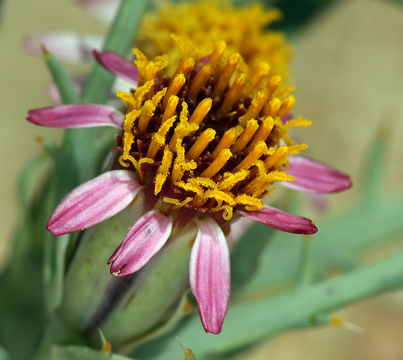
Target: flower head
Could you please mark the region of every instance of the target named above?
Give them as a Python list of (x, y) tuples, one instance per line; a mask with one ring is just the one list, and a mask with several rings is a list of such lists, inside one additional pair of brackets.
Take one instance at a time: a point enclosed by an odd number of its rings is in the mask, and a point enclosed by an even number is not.
[(306, 144), (295, 144), (287, 132), (295, 126), (309, 126), (311, 122), (301, 117), (294, 119), (289, 113), (295, 101), (290, 88), (281, 86), (281, 76), (269, 74), (270, 64), (263, 62), (251, 70), (244, 64), (239, 53), (226, 51), (226, 42), (217, 42), (208, 54), (202, 56), (192, 48), (187, 50), (172, 72), (167, 67), (167, 56), (159, 56), (151, 61), (139, 50), (133, 50), (136, 57), (135, 66), (109, 52), (95, 56), (109, 70), (135, 82), (137, 87), (128, 93), (122, 91), (117, 94), (126, 105), (125, 116), (101, 105), (67, 105), (30, 111), (28, 120), (39, 125), (66, 127), (101, 126), (108, 125), (121, 128), (121, 133), (117, 139), (115, 168), (76, 188), (63, 199), (50, 218), (47, 227), (55, 236), (79, 230), (106, 220), (128, 206), (140, 190), (146, 199), (142, 217), (136, 219), (118, 248), (108, 261), (113, 275), (124, 276), (139, 270), (169, 241), (174, 241), (181, 229), (189, 223), (197, 223), (199, 231), (193, 245), (190, 261), (190, 285), (197, 302), (202, 323), (207, 332), (219, 333), (228, 307), (230, 291), (230, 265), (228, 248), (223, 228), (239, 217), (246, 217), (277, 229), (294, 233), (312, 234), (318, 231), (311, 220), (263, 205), (262, 198), (273, 191), (272, 185), (278, 182), (294, 184), (297, 189), (323, 193), (343, 190), (351, 186), (348, 176), (315, 161), (294, 156), (300, 151), (306, 148)]
[(129, 93), (119, 92), (118, 96), (125, 102), (127, 109), (123, 127), (123, 135), (118, 144), (120, 165), (137, 170), (141, 182), (152, 187), (153, 194), (165, 203), (194, 210), (203, 215), (214, 216), (219, 213), (224, 220), (230, 220), (234, 214), (242, 210), (258, 210), (263, 207), (261, 198), (270, 193), (272, 184), (278, 181), (292, 181), (293, 177), (287, 174), (288, 156), (306, 148), (306, 144), (295, 144), (288, 135), (289, 129), (296, 126), (309, 126), (311, 122), (302, 118), (284, 121), (295, 101), (289, 90), (281, 87), (281, 76), (268, 76), (270, 65), (262, 62), (257, 69), (247, 72), (239, 68), (242, 58), (239, 53), (226, 54), (226, 44), (220, 41), (206, 58), (200, 59), (189, 56), (182, 58), (172, 76), (165, 76), (164, 71), (168, 62), (162, 56), (150, 62), (139, 50), (135, 50), (139, 79), (138, 89)]

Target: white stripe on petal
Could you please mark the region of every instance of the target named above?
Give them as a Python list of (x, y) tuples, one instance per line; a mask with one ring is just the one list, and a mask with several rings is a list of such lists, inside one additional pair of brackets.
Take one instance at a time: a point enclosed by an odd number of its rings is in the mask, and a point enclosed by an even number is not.
[(151, 258), (162, 248), (170, 236), (172, 229), (172, 219), (165, 216), (158, 212), (153, 210), (146, 213), (131, 226), (122, 243), (116, 250), (107, 263), (111, 265), (111, 273), (119, 277), (131, 274), (139, 270), (146, 265)]
[(199, 221), (199, 231), (192, 249), (190, 260), (190, 283), (192, 292), (197, 301), (200, 317), (205, 331), (216, 334), (221, 332), (223, 322), (228, 309), (230, 294), (230, 265), (229, 252), (225, 236), (217, 223), (210, 219)]
[(93, 57), (92, 50), (101, 50), (103, 41), (102, 37), (85, 34), (71, 33), (38, 33), (36, 34), (32, 34), (24, 40), (23, 44), (25, 49), (31, 53), (37, 55), (42, 54), (42, 45), (54, 56), (58, 59), (73, 62), (93, 61)]
[(134, 178), (132, 172), (125, 170), (114, 170), (103, 174), (87, 182), (82, 184), (66, 195), (59, 204), (51, 216), (47, 224), (47, 229), (55, 236), (69, 233), (89, 227), (104, 221), (118, 213), (129, 205), (134, 199), (141, 187)]

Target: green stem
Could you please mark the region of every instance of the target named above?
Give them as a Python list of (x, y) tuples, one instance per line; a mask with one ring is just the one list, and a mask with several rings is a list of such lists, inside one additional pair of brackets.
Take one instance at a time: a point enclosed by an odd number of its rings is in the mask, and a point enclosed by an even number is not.
[[(196, 316), (190, 319), (179, 329), (175, 333), (183, 343), (190, 344), (194, 353), (198, 354), (198, 358), (209, 358), (209, 354), (227, 352), (252, 344), (267, 337), (286, 330), (313, 326), (318, 324), (316, 315), (330, 312), (343, 306), (387, 291), (391, 291), (403, 286), (403, 250), (374, 264), (368, 265), (351, 272), (293, 292), (252, 302), (231, 306), (224, 324), (223, 331), (219, 336), (200, 336), (201, 330), (200, 319)], [(163, 360), (176, 360), (177, 344), (175, 339), (167, 338), (157, 344), (163, 349)], [(162, 357), (155, 356), (156, 360)]]
[(72, 80), (69, 74), (63, 65), (51, 54), (43, 47), (43, 52), (46, 63), (55, 83), (57, 87), (63, 103), (75, 103), (80, 102)]
[[(103, 51), (110, 50), (114, 51), (121, 55), (125, 56), (129, 51), (132, 45), (144, 12), (148, 4), (148, 0), (123, 0), (121, 6), (103, 46)], [(89, 102), (104, 103), (109, 97), (114, 77), (99, 64), (95, 64), (93, 69), (84, 88), (82, 98), (84, 102)]]
[(303, 245), (301, 250), (301, 254), (300, 261), (297, 271), (297, 280), (295, 286), (296, 291), (300, 290), (311, 284), (313, 272), (313, 253), (312, 238), (309, 236), (303, 236)]

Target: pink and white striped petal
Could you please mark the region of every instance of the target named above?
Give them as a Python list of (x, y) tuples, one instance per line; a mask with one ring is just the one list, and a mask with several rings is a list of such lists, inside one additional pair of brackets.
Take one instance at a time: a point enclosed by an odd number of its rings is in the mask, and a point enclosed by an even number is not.
[(147, 264), (150, 260), (165, 244), (171, 234), (172, 228), (172, 219), (167, 217), (157, 211), (153, 210), (145, 214), (131, 226), (122, 243), (116, 250), (107, 263), (112, 265), (110, 270), (112, 275), (120, 277), (131, 274), (139, 270)]
[(125, 170), (114, 170), (103, 174), (89, 181), (82, 184), (73, 190), (64, 197), (54, 211), (47, 223), (47, 229), (55, 236), (74, 232), (94, 225), (104, 221), (118, 213), (129, 205), (134, 199), (141, 186), (134, 178), (132, 172)]
[(202, 324), (206, 332), (217, 334), (221, 332), (223, 322), (228, 309), (230, 294), (230, 262), (228, 246), (224, 235), (221, 229), (216, 222), (211, 219), (199, 221), (199, 231), (192, 249), (190, 260), (190, 283), (192, 292), (196, 299)]
[(109, 71), (119, 77), (137, 86), (138, 78), (139, 74), (137, 66), (127, 60), (118, 54), (112, 51), (107, 51), (100, 53), (94, 50), (94, 55), (98, 62)]
[(352, 183), (348, 175), (340, 171), (320, 162), (307, 157), (297, 156), (289, 156), (289, 169), (287, 170), (287, 174), (292, 176), (296, 179), (293, 181), (282, 182), (282, 185), (296, 190), (317, 193), (332, 193), (345, 190), (351, 187)]
[(28, 114), (27, 120), (34, 124), (48, 127), (63, 128), (85, 128), (103, 126), (108, 126), (115, 127), (120, 129), (122, 127), (124, 116), (112, 108), (107, 106), (94, 104), (73, 104), (69, 105), (61, 105), (30, 110)]
[(39, 33), (35, 34), (32, 34), (24, 40), (23, 45), (27, 51), (35, 55), (42, 55), (42, 47), (45, 47), (52, 55), (61, 60), (72, 62), (80, 62), (93, 60), (92, 51), (94, 50), (101, 49), (103, 41), (102, 37), (85, 34), (71, 33)]
[(317, 232), (317, 229), (313, 222), (309, 219), (304, 217), (297, 216), (275, 208), (267, 206), (264, 206), (262, 209), (254, 211), (243, 211), (241, 214), (251, 219), (262, 223), (270, 227), (283, 231), (298, 234), (313, 234)]
[(101, 20), (109, 24), (114, 18), (120, 6), (121, 0), (78, 0), (78, 3), (89, 11), (95, 16)]

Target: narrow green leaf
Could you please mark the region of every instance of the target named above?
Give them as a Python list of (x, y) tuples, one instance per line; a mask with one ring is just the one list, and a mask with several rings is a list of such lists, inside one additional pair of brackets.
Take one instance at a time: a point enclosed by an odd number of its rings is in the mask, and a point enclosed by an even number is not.
[[(121, 55), (126, 56), (132, 46), (144, 12), (148, 4), (148, 0), (123, 0), (119, 11), (113, 23), (107, 36), (103, 47), (103, 51), (110, 50), (114, 51)], [(114, 77), (100, 65), (96, 63), (90, 75), (84, 88), (82, 98), (84, 102), (104, 103), (109, 97)]]
[(302, 240), (302, 250), (300, 254), (300, 261), (297, 269), (295, 289), (298, 290), (307, 286), (311, 283), (313, 274), (313, 265), (314, 261), (313, 254), (313, 249), (312, 240), (310, 236), (304, 236)]
[(69, 74), (61, 62), (58, 60), (43, 47), (43, 52), (46, 63), (60, 94), (61, 98), (64, 103), (76, 103), (80, 100), (75, 89), (74, 84)]

